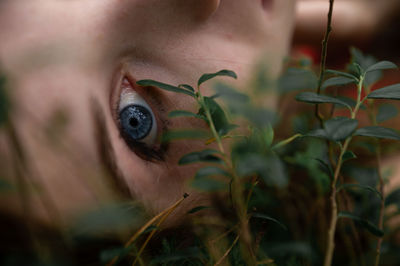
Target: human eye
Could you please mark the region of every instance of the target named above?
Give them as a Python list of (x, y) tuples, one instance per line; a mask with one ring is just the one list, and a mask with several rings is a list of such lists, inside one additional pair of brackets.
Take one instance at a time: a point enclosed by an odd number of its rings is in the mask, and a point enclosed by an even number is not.
[[(146, 101), (144, 95), (146, 94), (142, 88), (134, 88), (131, 81), (127, 78), (123, 78), (121, 84), (121, 88), (118, 92), (118, 94), (114, 116), (116, 117), (117, 123), (121, 138), (122, 138), (131, 151), (143, 159), (149, 161), (163, 161), (166, 146), (159, 143), (159, 136), (163, 127), (160, 123), (160, 119), (157, 118), (157, 114), (158, 108), (153, 107), (155, 104), (151, 101)], [(151, 97), (146, 98), (151, 99)]]
[(135, 91), (128, 92), (123, 92), (120, 99), (118, 111), (119, 111), (119, 117), (121, 132), (125, 139), (128, 139), (129, 141), (138, 142), (142, 143), (150, 147), (155, 144), (156, 139), (157, 135), (157, 123), (153, 111), (143, 98)]

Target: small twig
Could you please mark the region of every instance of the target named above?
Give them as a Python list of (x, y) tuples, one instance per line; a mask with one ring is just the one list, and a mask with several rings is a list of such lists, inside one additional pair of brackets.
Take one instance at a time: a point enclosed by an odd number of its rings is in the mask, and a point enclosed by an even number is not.
[[(169, 208), (164, 210), (150, 220), (143, 226), (128, 240), (124, 246), (126, 248), (130, 246), (144, 231), (156, 221), (161, 218), (163, 218), (167, 213), (169, 216), (170, 211), (176, 209), (188, 195), (185, 192), (184, 196), (170, 207)], [(106, 266), (110, 266), (114, 265), (119, 258), (117, 254)]]
[(221, 258), (213, 265), (216, 266), (222, 263), (223, 261), (228, 255), (232, 249), (239, 239), (239, 234), (235, 239), (231, 245)]
[[(317, 89), (317, 93), (320, 94), (322, 85), (324, 78), (326, 64), (327, 50), (329, 37), (332, 30), (332, 28), (331, 24), (332, 20), (333, 8), (334, 0), (329, 0), (329, 5), (328, 18), (326, 30), (324, 38), (322, 42), (321, 60), (320, 65), (320, 71), (318, 84)], [(316, 104), (315, 109), (315, 115), (319, 121), (322, 128), (323, 122), (323, 118), (320, 112), (319, 111), (319, 106), (320, 105)]]

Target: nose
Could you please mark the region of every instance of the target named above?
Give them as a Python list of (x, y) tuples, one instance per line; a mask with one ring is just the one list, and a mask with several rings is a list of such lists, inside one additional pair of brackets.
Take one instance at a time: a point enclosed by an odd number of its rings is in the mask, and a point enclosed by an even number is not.
[(220, 3), (220, 0), (188, 0), (178, 0), (183, 4), (188, 5), (190, 12), (195, 20), (201, 20), (199, 21), (205, 20), (208, 18), (217, 10)]

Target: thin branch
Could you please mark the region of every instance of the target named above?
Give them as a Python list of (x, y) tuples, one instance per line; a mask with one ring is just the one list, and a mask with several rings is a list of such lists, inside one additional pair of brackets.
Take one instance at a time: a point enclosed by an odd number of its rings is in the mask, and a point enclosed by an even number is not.
[[(329, 0), (329, 7), (327, 25), (325, 34), (324, 38), (322, 42), (321, 61), (320, 62), (320, 71), (318, 85), (317, 89), (317, 93), (320, 94), (322, 85), (324, 79), (326, 63), (327, 51), (329, 37), (332, 30), (332, 28), (331, 24), (332, 20), (333, 8), (334, 0)], [(323, 119), (323, 118), (319, 110), (319, 106), (318, 103), (315, 107), (315, 115), (319, 121), (322, 127)]]

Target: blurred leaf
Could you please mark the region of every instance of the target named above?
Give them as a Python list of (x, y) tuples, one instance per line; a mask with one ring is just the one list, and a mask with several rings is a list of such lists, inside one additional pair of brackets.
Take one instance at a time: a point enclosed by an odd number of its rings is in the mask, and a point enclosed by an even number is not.
[(282, 187), (286, 186), (288, 182), (288, 178), (285, 166), (279, 158), (275, 155), (271, 155), (267, 156), (254, 153), (248, 153), (241, 157), (238, 161), (236, 165), (236, 170), (239, 176), (244, 177), (256, 174), (260, 175), (264, 179), (265, 184), (273, 186)]
[(183, 156), (179, 161), (178, 163), (179, 165), (183, 165), (193, 163), (201, 162), (218, 163), (223, 163), (223, 160), (219, 157), (215, 156), (215, 154), (219, 154), (221, 153), (216, 150), (210, 149), (206, 149), (198, 152), (192, 152)]
[(208, 192), (225, 190), (228, 188), (227, 184), (220, 181), (216, 180), (212, 178), (204, 177), (200, 177), (202, 178), (194, 178), (190, 183), (193, 188), (203, 191), (208, 191)]
[(277, 124), (278, 118), (277, 114), (268, 109), (260, 107), (248, 106), (248, 108), (244, 109), (242, 115), (255, 126), (261, 128), (262, 128)]
[(218, 167), (211, 166), (207, 166), (199, 169), (196, 173), (195, 178), (199, 178), (211, 176), (223, 176), (230, 177), (230, 174), (226, 171)]
[(397, 67), (397, 65), (392, 62), (388, 61), (381, 61), (379, 62), (374, 64), (368, 67), (365, 72), (367, 73), (372, 71), (381, 70), (392, 69), (396, 69)]
[(195, 207), (188, 211), (188, 214), (192, 214), (198, 212), (202, 210), (208, 209), (212, 208), (209, 206), (199, 206)]
[(397, 207), (400, 211), (400, 188), (397, 188), (388, 195), (385, 200), (385, 206), (388, 206), (393, 204), (397, 205)]
[(14, 186), (11, 184), (6, 180), (2, 178), (0, 178), (0, 192), (2, 192), (9, 191), (14, 189)]
[(333, 77), (324, 81), (321, 88), (324, 89), (331, 86), (341, 86), (353, 83), (357, 83), (357, 82), (354, 78), (344, 77)]
[(400, 84), (396, 84), (388, 86), (375, 90), (368, 95), (367, 98), (372, 99), (385, 99), (400, 100)]
[(383, 104), (378, 107), (378, 112), (376, 116), (376, 119), (377, 123), (381, 123), (386, 121), (397, 116), (398, 115), (398, 111), (397, 107), (391, 104)]
[(173, 110), (175, 111), (171, 111), (168, 115), (169, 118), (182, 117), (192, 117), (201, 119), (206, 120), (206, 117), (184, 110)]
[(357, 158), (357, 156), (351, 151), (347, 150), (343, 155), (342, 159), (343, 161), (343, 162), (353, 159)]
[(346, 212), (341, 212), (338, 214), (338, 218), (347, 218), (352, 219), (355, 223), (355, 224), (364, 228), (374, 235), (378, 237), (382, 237), (384, 236), (384, 232), (371, 222), (367, 220), (361, 218), (353, 214)]
[(136, 82), (138, 85), (143, 86), (152, 86), (169, 91), (179, 93), (185, 94), (190, 96), (195, 97), (195, 95), (193, 91), (186, 89), (181, 88), (153, 80), (148, 79), (146, 80), (140, 80)]
[(236, 73), (230, 70), (222, 70), (215, 73), (213, 73), (203, 74), (198, 81), (198, 86), (199, 86), (206, 81), (211, 79), (217, 76), (226, 76), (231, 77), (235, 79), (237, 78), (237, 77)]
[(358, 81), (358, 77), (355, 76), (349, 73), (344, 72), (335, 70), (328, 69), (324, 72), (334, 74), (339, 76), (346, 77), (350, 79), (352, 79), (356, 81)]
[(354, 135), (359, 136), (375, 137), (378, 138), (387, 139), (400, 140), (400, 136), (395, 130), (388, 128), (377, 126), (370, 126), (358, 129), (357, 129)]
[(278, 83), (278, 91), (281, 93), (286, 93), (294, 91), (302, 90), (306, 89), (311, 90), (316, 88), (318, 83), (318, 79), (314, 72), (310, 70), (298, 68), (288, 68), (284, 74), (279, 78)]
[(181, 87), (193, 92), (195, 92), (195, 91), (193, 87), (187, 84), (181, 84), (177, 86), (180, 87)]
[(354, 132), (358, 125), (358, 120), (352, 119), (345, 117), (335, 117), (331, 119), (324, 122), (324, 129), (317, 129), (310, 132), (305, 136), (318, 137), (328, 139), (334, 141), (340, 141), (345, 139), (350, 136)]
[(10, 105), (9, 97), (8, 96), (5, 85), (6, 81), (4, 77), (0, 75), (0, 127), (7, 121), (9, 113)]
[(238, 91), (232, 87), (226, 84), (221, 83), (217, 83), (216, 85), (215, 83), (214, 89), (218, 96), (227, 102), (227, 104), (237, 104), (237, 103), (241, 104), (248, 103), (250, 99), (249, 96)]
[(108, 233), (113, 233), (117, 232), (122, 229), (124, 230), (141, 225), (143, 223), (144, 215), (143, 210), (138, 206), (131, 203), (127, 203), (123, 204), (115, 204), (101, 207), (95, 210), (84, 213), (77, 221), (73, 229), (74, 232), (79, 235), (83, 234), (94, 235)]
[[(377, 63), (377, 59), (372, 56), (363, 54), (360, 50), (353, 47), (349, 50), (352, 56), (352, 64), (349, 65), (348, 68), (350, 71), (355, 72), (360, 74)], [(382, 76), (382, 71), (379, 70), (371, 72), (371, 70), (364, 78), (364, 84), (366, 87), (370, 86), (379, 80)]]
[(260, 213), (251, 213), (251, 218), (258, 218), (266, 220), (271, 221), (277, 224), (286, 231), (288, 230), (286, 226), (282, 223), (276, 219), (267, 215)]
[(296, 95), (295, 99), (298, 101), (316, 104), (325, 103), (330, 103), (342, 105), (350, 109), (351, 111), (351, 108), (347, 103), (340, 100), (336, 98), (330, 96), (318, 94), (314, 92), (303, 92)]
[(367, 69), (371, 66), (377, 62), (377, 60), (372, 56), (368, 55), (364, 55), (361, 50), (358, 49), (354, 47), (352, 47), (351, 46), (350, 51), (352, 57), (352, 61), (353, 63), (357, 63), (363, 69)]
[(375, 194), (380, 198), (382, 199), (382, 195), (381, 194), (376, 188), (369, 186), (362, 185), (358, 184), (344, 184), (339, 186), (337, 192), (338, 192), (342, 189), (351, 189), (356, 188), (366, 190), (371, 192)]
[(270, 125), (269, 125), (264, 129), (263, 130), (262, 135), (264, 138), (265, 145), (268, 147), (270, 147), (274, 139), (274, 130), (272, 126)]
[(205, 139), (210, 137), (210, 133), (208, 131), (202, 130), (187, 129), (187, 130), (182, 129), (180, 130), (170, 130), (166, 132), (162, 135), (162, 142), (169, 142), (173, 140), (192, 139)]

